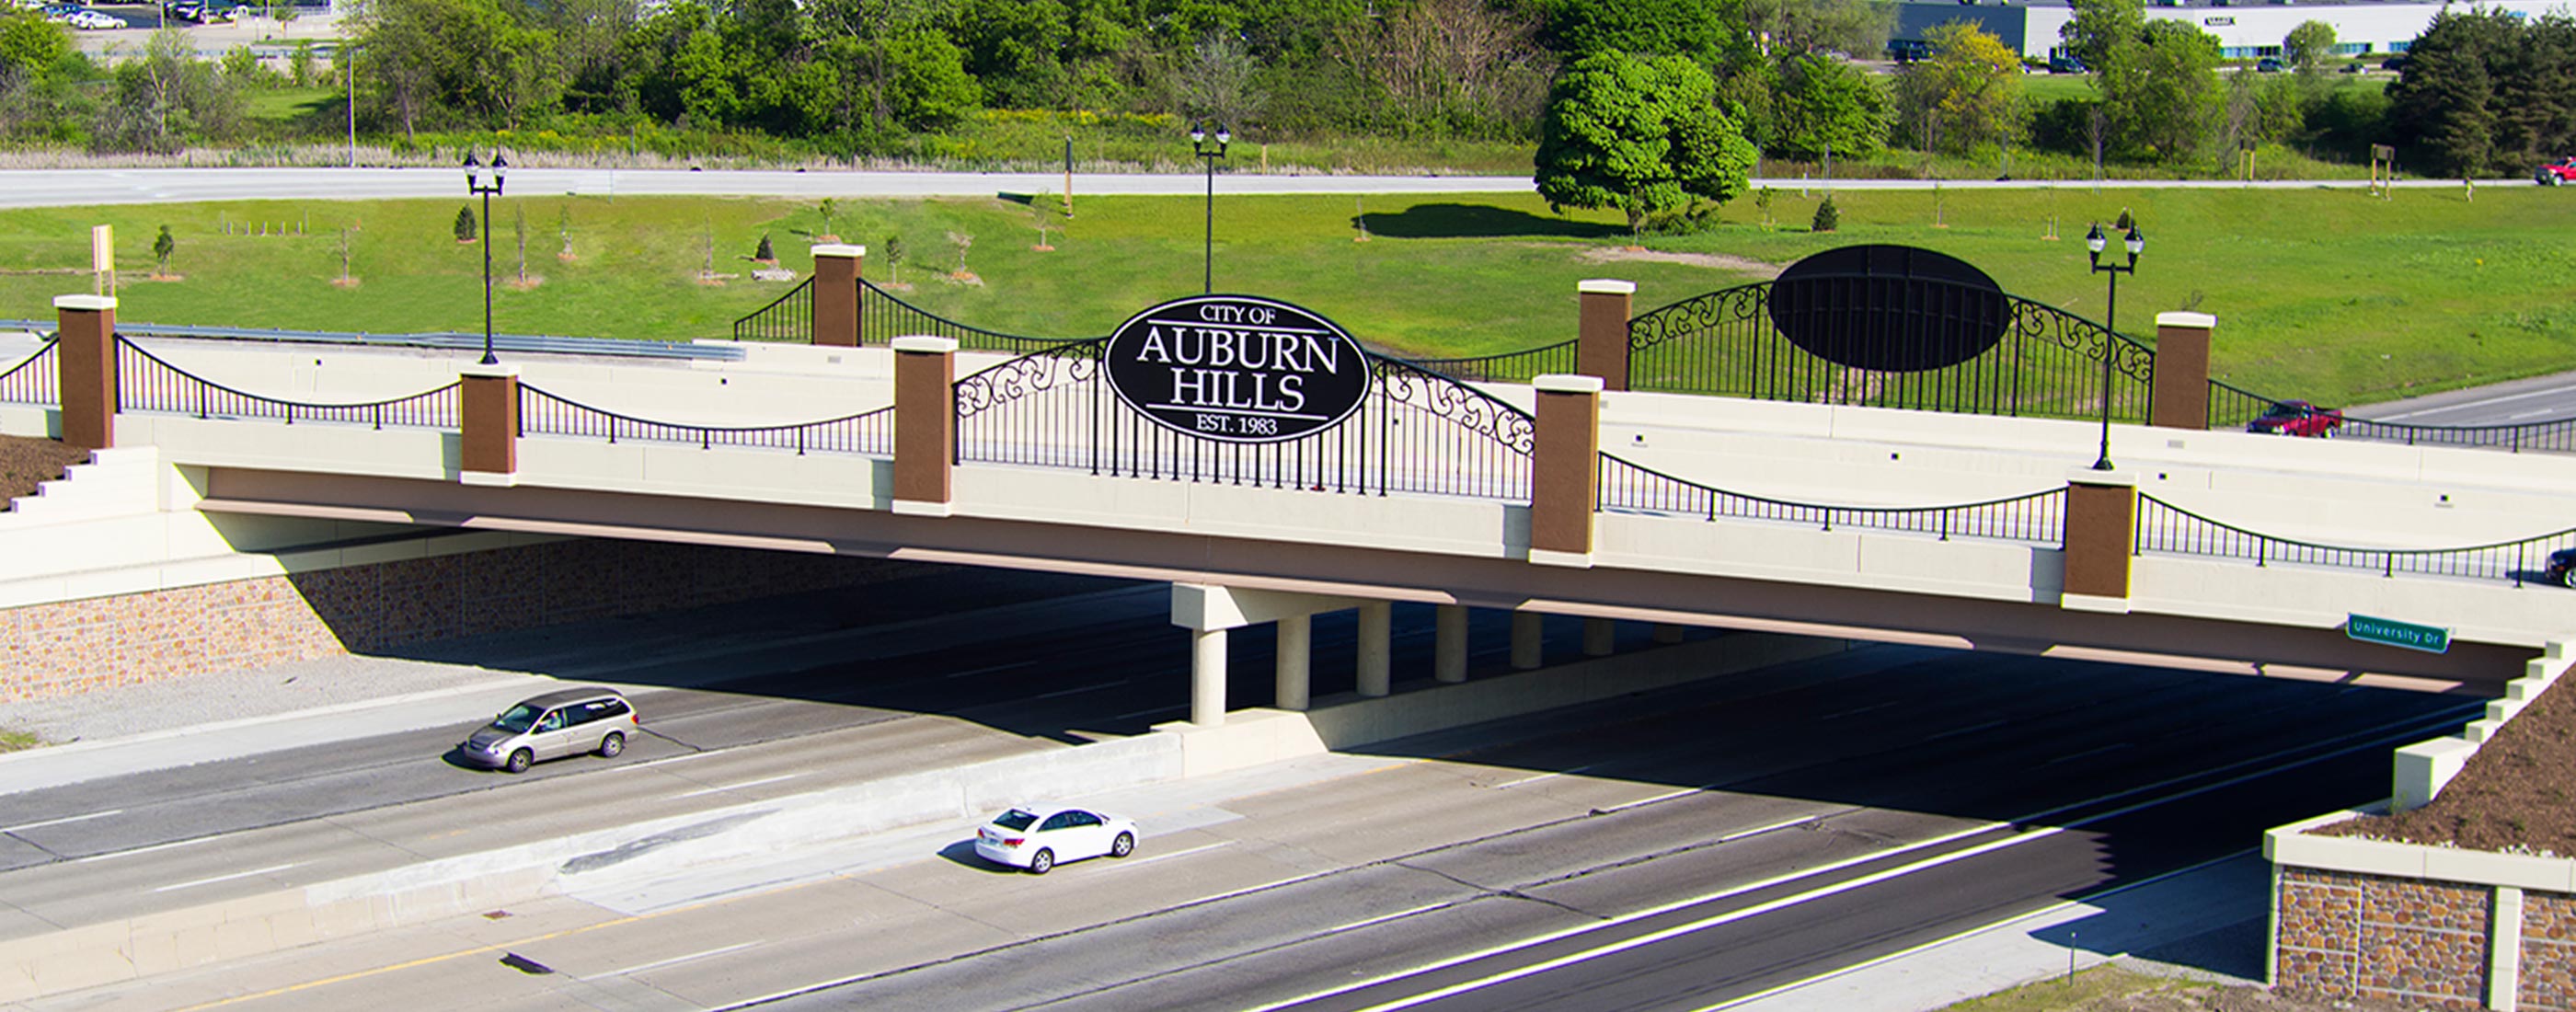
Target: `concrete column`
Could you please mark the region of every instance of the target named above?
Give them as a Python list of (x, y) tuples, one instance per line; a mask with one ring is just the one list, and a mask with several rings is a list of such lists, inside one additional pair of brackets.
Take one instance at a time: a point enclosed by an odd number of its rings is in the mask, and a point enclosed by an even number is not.
[(2135, 542), (2136, 491), (2133, 479), (2119, 472), (2079, 470), (2070, 477), (2063, 537), (2063, 607), (2090, 611), (2127, 612)]
[(470, 364), (460, 368), (460, 483), (472, 485), (507, 486), (516, 484), (515, 449), (520, 433), (520, 366), (514, 362), (490, 365)]
[(1587, 656), (1597, 657), (1610, 655), (1614, 651), (1616, 627), (1613, 620), (1605, 618), (1584, 618), (1582, 649)]
[(54, 298), (58, 318), (56, 360), (62, 442), (71, 447), (94, 450), (112, 448), (114, 423), (119, 407), (115, 337), (116, 297), (92, 295), (67, 295)]
[(951, 508), (953, 464), (956, 452), (956, 416), (954, 404), (954, 353), (958, 343), (950, 338), (927, 336), (895, 337), (895, 452), (893, 480), (894, 512), (909, 515), (948, 516)]
[(1628, 390), (1630, 345), (1628, 326), (1635, 283), (1621, 280), (1592, 279), (1578, 282), (1580, 309), (1576, 372), (1600, 379), (1608, 390)]
[(2487, 977), (2487, 1008), (2501, 1012), (2515, 1012), (2518, 1008), (2524, 893), (2521, 887), (2496, 885), (2491, 905), (2490, 960)]
[(2179, 311), (2159, 313), (2156, 318), (2157, 332), (2149, 423), (2155, 427), (2206, 430), (2208, 417), (2210, 344), (2216, 318), (2209, 314)]
[(1214, 727), (1224, 724), (1226, 717), (1227, 633), (1224, 629), (1193, 630), (1191, 721), (1200, 727)]
[(1683, 643), (1685, 636), (1685, 629), (1680, 625), (1668, 623), (1657, 623), (1652, 628), (1653, 641), (1659, 644), (1669, 645)]
[(856, 245), (823, 244), (811, 247), (814, 264), (811, 294), (812, 302), (811, 343), (815, 345), (854, 347), (860, 343), (861, 305), (857, 283), (861, 273), (865, 249)]
[(1595, 515), (1598, 502), (1599, 451), (1598, 412), (1603, 381), (1599, 377), (1552, 374), (1535, 377), (1536, 396), (1535, 429), (1531, 467), (1532, 481), (1529, 561), (1535, 564), (1590, 567)]
[(1543, 616), (1535, 612), (1515, 611), (1512, 616), (1510, 635), (1510, 666), (1516, 670), (1531, 670), (1540, 667), (1543, 662), (1542, 624)]
[(1391, 692), (1391, 602), (1378, 601), (1361, 604), (1357, 610), (1357, 692), (1364, 697), (1383, 697)]
[(1460, 605), (1439, 605), (1435, 611), (1435, 652), (1434, 675), (1436, 681), (1446, 683), (1462, 683), (1467, 679), (1469, 609)]
[(1276, 655), (1275, 686), (1276, 708), (1302, 712), (1311, 706), (1311, 654), (1312, 634), (1311, 615), (1300, 614), (1281, 618), (1276, 621)]

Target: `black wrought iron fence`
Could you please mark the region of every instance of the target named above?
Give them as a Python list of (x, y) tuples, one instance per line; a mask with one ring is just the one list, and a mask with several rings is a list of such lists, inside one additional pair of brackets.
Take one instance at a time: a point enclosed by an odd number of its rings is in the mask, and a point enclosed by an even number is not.
[(250, 393), (210, 381), (178, 368), (119, 336), (116, 340), (119, 410), (190, 415), (202, 419), (270, 419), (287, 423), (310, 422), (444, 429), (458, 428), (458, 381), (418, 393), (375, 401), (330, 403), (292, 400)]
[(1413, 365), (1456, 379), (1472, 382), (1505, 382), (1528, 383), (1538, 375), (1572, 373), (1576, 371), (1578, 341), (1569, 341), (1520, 351), (1473, 357), (1410, 360)]
[(2512, 580), (2517, 585), (2541, 578), (2551, 552), (2576, 546), (2576, 528), (2519, 540), (2453, 548), (2418, 549), (2329, 545), (2268, 535), (2218, 521), (2141, 493), (2134, 552), (2143, 555), (2149, 552), (2249, 560), (2259, 567), (2279, 563), (2375, 571), (2386, 577), (2405, 574)]
[(885, 346), (898, 336), (939, 336), (956, 340), (960, 349), (1035, 354), (1076, 339), (1005, 334), (953, 321), (913, 306), (863, 278), (858, 281), (860, 288), (860, 342), (865, 345)]
[(569, 399), (524, 383), (520, 386), (520, 435), (546, 435), (602, 439), (613, 444), (622, 441), (695, 445), (703, 450), (721, 446), (791, 450), (800, 456), (810, 452), (844, 453), (888, 457), (893, 454), (893, 408), (889, 406), (866, 412), (809, 422), (763, 426), (721, 426), (659, 421), (628, 416)]
[(2280, 402), (2215, 379), (2209, 381), (2207, 420), (2209, 429), (2239, 429), (2268, 412)]
[(2061, 487), (2009, 498), (1951, 505), (1919, 507), (1854, 506), (1805, 503), (1743, 494), (1681, 479), (1603, 452), (1598, 509), (1603, 511), (1694, 517), (1711, 521), (1723, 517), (1794, 523), (1829, 531), (1839, 527), (1931, 534), (1944, 541), (1954, 536), (2042, 544), (2062, 544), (2065, 490)]
[[(1799, 348), (1776, 328), (1770, 312), (1771, 286), (1763, 282), (1712, 292), (1643, 314), (1629, 321), (1629, 389), (1965, 413), (2070, 418), (2100, 418), (2105, 354), (2113, 367), (2110, 411), (2114, 420), (2143, 424), (2149, 415), (2154, 365), (2151, 349), (2072, 313), (2015, 296), (2001, 295), (2002, 319), (1977, 318), (2003, 328), (1998, 345), (1957, 364), (1916, 372), (1887, 372), (1840, 365)], [(1954, 314), (1984, 314), (1997, 306), (1995, 293), (1934, 279), (1910, 279), (1907, 300), (1928, 327), (1976, 322)]]
[(1523, 502), (1530, 496), (1529, 458), (1535, 431), (1532, 416), (1448, 377), (1398, 360), (1372, 357), (1373, 383), (1359, 410), (1341, 424), (1298, 439), (1272, 443), (1237, 443), (1203, 438), (1160, 426), (1118, 398), (1101, 376), (1099, 356), (1106, 340), (1064, 344), (990, 367), (956, 382), (959, 462), (1071, 468), (1101, 475), (1359, 494), (1416, 493)]
[(804, 342), (812, 340), (813, 303), (812, 296), (813, 277), (809, 276), (766, 306), (734, 321), (732, 332), (733, 340), (740, 341)]
[(2576, 452), (2576, 417), (2500, 425), (2456, 426), (2421, 425), (2347, 418), (2339, 433), (2350, 437), (2417, 445), (2428, 445), (2507, 449), (2511, 452)]
[(48, 339), (39, 349), (0, 373), (0, 403), (59, 405), (57, 353), (59, 339)]

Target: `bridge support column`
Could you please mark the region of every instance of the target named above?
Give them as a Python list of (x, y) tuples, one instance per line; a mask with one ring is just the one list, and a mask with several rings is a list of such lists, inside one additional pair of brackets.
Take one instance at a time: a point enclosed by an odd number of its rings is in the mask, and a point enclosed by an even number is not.
[(516, 485), (516, 445), (520, 432), (520, 392), (519, 367), (515, 362), (490, 365), (470, 364), (460, 368), (459, 410), (461, 435), (459, 480), (463, 485), (510, 486)]
[(2208, 424), (2210, 342), (2216, 318), (2208, 314), (2176, 311), (2159, 313), (2156, 318), (2157, 332), (2151, 400), (2150, 423), (2157, 427), (2204, 430)]
[(1227, 710), (1226, 687), (1228, 655), (1226, 629), (1193, 630), (1191, 722), (1202, 727), (1215, 727), (1225, 723)]
[(1550, 374), (1534, 378), (1536, 394), (1535, 429), (1531, 464), (1532, 490), (1528, 560), (1534, 564), (1588, 568), (1591, 564), (1595, 511), (1598, 501), (1599, 450), (1598, 413), (1603, 380), (1593, 376)]
[(1311, 616), (1300, 614), (1276, 619), (1275, 706), (1281, 710), (1304, 711), (1311, 707), (1311, 667), (1312, 627)]
[(1630, 348), (1628, 327), (1635, 284), (1624, 280), (1592, 279), (1578, 282), (1580, 310), (1575, 372), (1600, 379), (1608, 390), (1628, 390)]
[(91, 450), (112, 448), (115, 418), (120, 408), (115, 347), (115, 311), (118, 301), (111, 296), (65, 295), (53, 299), (57, 314), (57, 388), (60, 401), (60, 437), (67, 446)]
[(1582, 649), (1585, 655), (1595, 657), (1607, 656), (1614, 652), (1616, 631), (1615, 621), (1605, 618), (1584, 618)]
[(1434, 676), (1436, 681), (1444, 683), (1460, 683), (1467, 679), (1469, 610), (1463, 605), (1438, 605), (1435, 611)]
[(1543, 616), (1535, 612), (1515, 611), (1512, 616), (1510, 632), (1510, 666), (1516, 670), (1531, 670), (1540, 667), (1543, 661), (1542, 639)]
[(1357, 610), (1356, 650), (1357, 692), (1364, 697), (1383, 697), (1391, 693), (1391, 624), (1392, 606), (1390, 602), (1374, 601), (1361, 604)]
[(821, 244), (810, 247), (815, 268), (810, 293), (812, 301), (811, 343), (820, 346), (854, 347), (860, 344), (861, 305), (858, 287), (865, 251), (862, 245)]
[(2086, 470), (2075, 471), (2068, 486), (2062, 557), (2064, 566), (2061, 607), (2074, 610), (2127, 613), (2135, 545), (2136, 490), (2133, 477), (2121, 473)]
[(947, 337), (905, 336), (892, 339), (895, 353), (895, 455), (893, 463), (893, 512), (904, 515), (949, 516), (951, 511), (953, 463), (956, 451), (956, 422), (954, 402), (954, 354), (958, 342)]

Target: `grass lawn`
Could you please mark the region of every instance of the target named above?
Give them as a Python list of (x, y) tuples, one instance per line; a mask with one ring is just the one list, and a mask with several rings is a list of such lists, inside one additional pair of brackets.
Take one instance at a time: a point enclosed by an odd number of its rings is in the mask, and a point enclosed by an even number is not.
[(0, 730), (0, 753), (4, 753), (28, 749), (41, 745), (42, 741), (34, 734), (20, 731)]
[[(1364, 340), (1410, 354), (1500, 353), (1572, 337), (1578, 280), (1608, 276), (1637, 282), (1639, 311), (1753, 279), (1733, 257), (1779, 265), (1832, 246), (1868, 242), (1926, 245), (1980, 265), (2007, 290), (2100, 319), (2105, 282), (2088, 271), (2081, 239), (2088, 221), (2134, 211), (2149, 242), (2136, 276), (2121, 280), (2119, 325), (2128, 333), (2149, 333), (2154, 312), (2189, 307), (2217, 315), (2217, 372), (2255, 391), (2340, 404), (2576, 368), (2576, 194), (2528, 186), (2479, 191), (2403, 190), (2387, 201), (2349, 190), (1946, 191), (1932, 192), (1841, 192), (1842, 231), (1820, 236), (1805, 230), (1821, 191), (1778, 193), (1766, 228), (1750, 198), (1728, 205), (1715, 231), (1646, 241), (1651, 260), (1629, 254), (1620, 221), (1602, 213), (1553, 214), (1535, 196), (1226, 197), (1216, 203), (1216, 288), (1288, 299), (1330, 316)], [(88, 226), (111, 222), (120, 239), (122, 317), (133, 321), (382, 332), (480, 329), (482, 248), (452, 238), (460, 200), (268, 202), (0, 211), (0, 318), (50, 319), (51, 296), (85, 290)], [(766, 232), (788, 269), (808, 270), (804, 249), (821, 224), (812, 205), (768, 199), (513, 196), (494, 203), (497, 327), (508, 332), (674, 339), (717, 337), (790, 286), (752, 280), (746, 258)], [(1081, 197), (1067, 222), (1051, 198), (1030, 204), (1005, 198), (844, 202), (835, 231), (870, 248), (868, 276), (893, 281), (886, 241), (899, 235), (910, 254), (898, 270), (909, 300), (957, 320), (1005, 332), (1072, 337), (1103, 334), (1140, 307), (1199, 290), (1203, 204), (1196, 198)], [(151, 237), (166, 222), (177, 240), (171, 281), (148, 280)], [(527, 289), (512, 286), (521, 262), (513, 222), (525, 211)], [(338, 287), (342, 228), (347, 229), (355, 287)], [(955, 282), (959, 235), (972, 236), (962, 261), (979, 283)], [(711, 235), (719, 284), (700, 283)], [(1034, 252), (1042, 216), (1054, 251)]]

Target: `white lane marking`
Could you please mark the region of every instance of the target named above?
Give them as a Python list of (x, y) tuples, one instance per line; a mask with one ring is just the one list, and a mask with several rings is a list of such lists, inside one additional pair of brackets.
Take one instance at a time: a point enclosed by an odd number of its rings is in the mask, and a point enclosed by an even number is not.
[(638, 770), (702, 758), (718, 754), (716, 750), (702, 750), (676, 756), (625, 765), (613, 768), (619, 770)]
[(1885, 702), (1876, 704), (1860, 707), (1818, 717), (1819, 721), (1829, 721), (1899, 705), (1895, 702)]
[(1924, 741), (1934, 741), (1959, 736), (1971, 734), (2003, 726), (2010, 721), (2003, 719), (1992, 721), (1967, 727), (1957, 728), (1926, 737)]
[(303, 862), (290, 862), (290, 863), (259, 869), (234, 873), (186, 882), (156, 887), (153, 892), (158, 893), (167, 892), (262, 875), (297, 867)]
[(1176, 851), (1160, 852), (1148, 856), (1127, 858), (1122, 863), (1127, 866), (1135, 866), (1149, 864), (1158, 861), (1190, 855), (1234, 845), (1238, 841), (1229, 840)]
[(1133, 680), (1119, 680), (1119, 681), (1040, 694), (1029, 698), (1036, 699), (1050, 699), (1097, 691), (1121, 686), (1129, 684)]
[(774, 783), (796, 778), (801, 773), (790, 773), (757, 780), (727, 785), (715, 786), (668, 796), (665, 800), (677, 800)]
[(207, 836), (127, 850), (102, 854), (77, 859), (72, 863), (86, 863), (180, 848), (207, 842), (217, 838), (213, 836)]
[(1038, 662), (1032, 660), (991, 666), (952, 673), (940, 676), (944, 679), (954, 679), (970, 677), (976, 675), (1031, 666)]
[(1403, 911), (1354, 921), (1319, 932), (1315, 937), (1326, 937), (1343, 932), (1356, 930), (1409, 917), (1432, 910), (1446, 908), (1456, 905), (1456, 901), (1436, 901)]
[(2006, 918), (1984, 926), (1966, 929), (1947, 936), (1820, 975), (1697, 1009), (1692, 1012), (1714, 1012), (1743, 1005), (1864, 970), (1939, 947), (1958, 940), (2013, 924), (2043, 918), (2072, 908), (2096, 905), (2108, 897), (2202, 870), (2256, 853), (2255, 849), (2250, 848), (2077, 899), (2064, 901), (2029, 913)]
[(2040, 764), (2044, 766), (2050, 766), (2133, 747), (2132, 743), (2122, 742), (2048, 760)]
[(2560, 386), (2489, 398), (2466, 401), (2383, 416), (2368, 420), (2379, 421), (2391, 421), (2476, 407), (2481, 407), (2534, 397), (2564, 395), (2576, 391), (2576, 387)]
[(1158, 713), (1177, 712), (1187, 709), (1186, 705), (1180, 704), (1176, 704), (1116, 715), (1110, 719), (1117, 720), (1124, 720)]
[(609, 977), (624, 976), (667, 967), (696, 960), (738, 951), (763, 944), (761, 940), (747, 942), (641, 964), (596, 975), (598, 977)]
[(1492, 789), (1507, 789), (1544, 780), (1576, 774), (1587, 771), (1601, 764), (1596, 763), (1562, 770), (1537, 774), (1494, 785)]
[(78, 822), (121, 814), (123, 809), (97, 812), (5, 827), (0, 827), (0, 834), (15, 833), (20, 831)]

